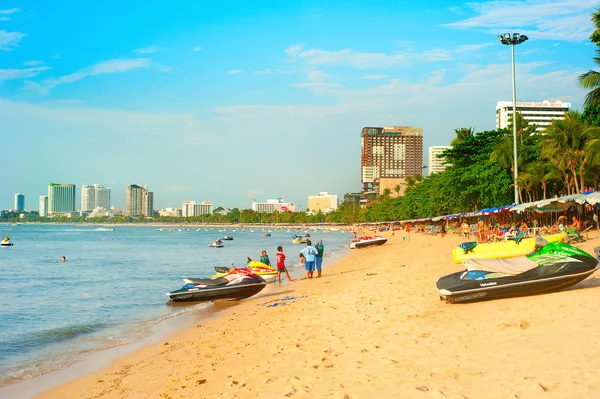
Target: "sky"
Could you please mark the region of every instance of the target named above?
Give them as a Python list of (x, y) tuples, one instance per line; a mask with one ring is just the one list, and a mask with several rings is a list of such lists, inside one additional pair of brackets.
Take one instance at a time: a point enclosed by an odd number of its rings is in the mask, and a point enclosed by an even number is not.
[(425, 158), (428, 146), (449, 144), (457, 127), (474, 127), (476, 131), (494, 130), (496, 101), (512, 99), (511, 60), (510, 47), (499, 44), (497, 34), (516, 31), (530, 38), (515, 48), (517, 101), (563, 100), (581, 111), (585, 92), (577, 86), (577, 75), (594, 68), (590, 14), (600, 7), (600, 0), (391, 1), (381, 0), (195, 1), (142, 0), (89, 2), (69, 0), (0, 0), (0, 151), (4, 167), (0, 177), (0, 209), (13, 209), (15, 192), (26, 194), (26, 209), (37, 210), (38, 195), (47, 195), (48, 182), (77, 184), (77, 207), (82, 183), (110, 186), (113, 206), (125, 206), (125, 187), (129, 184), (147, 184), (155, 194), (155, 209), (180, 208), (183, 200), (212, 200), (216, 206), (248, 208), (253, 199), (282, 198), (304, 210), (308, 196), (324, 191), (341, 196), (360, 190), (360, 133), (363, 126), (422, 126)]

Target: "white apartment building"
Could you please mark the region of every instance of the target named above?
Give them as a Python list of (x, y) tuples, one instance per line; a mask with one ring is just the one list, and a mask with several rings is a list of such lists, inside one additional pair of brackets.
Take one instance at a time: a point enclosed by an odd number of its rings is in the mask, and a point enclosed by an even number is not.
[(337, 210), (339, 201), (338, 195), (329, 195), (328, 192), (320, 192), (318, 196), (308, 196), (308, 209), (310, 212), (319, 213), (317, 212), (328, 213)]
[(182, 203), (181, 217), (190, 217), (203, 215), (208, 214), (206, 215), (211, 215), (214, 209), (214, 205), (212, 201), (206, 200), (200, 203), (196, 203), (196, 201), (191, 200), (187, 200)]
[(276, 211), (281, 212), (288, 211), (295, 212), (295, 205), (289, 202), (285, 202), (280, 198), (275, 199), (269, 199), (265, 202), (256, 202), (256, 199), (252, 204), (252, 210), (259, 213), (272, 213)]
[[(569, 111), (571, 107), (571, 103), (564, 103), (559, 100), (551, 103), (548, 99), (541, 102), (516, 102), (516, 108), (517, 112), (521, 113), (522, 117), (528, 121), (529, 125), (534, 124), (538, 126), (535, 132), (541, 132), (556, 119), (563, 119), (565, 112)], [(496, 108), (496, 128), (500, 129), (508, 127), (512, 118), (513, 106), (513, 101), (498, 101)]]
[(108, 210), (111, 207), (110, 202), (111, 197), (110, 194), (110, 187), (105, 187), (95, 184), (94, 183), (95, 195), (95, 208), (104, 208)]
[(93, 186), (89, 186), (84, 184), (81, 190), (81, 212), (87, 212), (91, 211), (95, 209), (95, 189)]
[(39, 216), (43, 217), (47, 217), (48, 215), (48, 196), (39, 195)]
[(447, 149), (453, 148), (450, 146), (432, 146), (428, 148), (428, 174), (431, 175), (435, 173), (439, 173), (444, 171), (447, 166), (443, 164), (444, 160), (443, 158), (438, 158), (438, 155), (440, 155)]

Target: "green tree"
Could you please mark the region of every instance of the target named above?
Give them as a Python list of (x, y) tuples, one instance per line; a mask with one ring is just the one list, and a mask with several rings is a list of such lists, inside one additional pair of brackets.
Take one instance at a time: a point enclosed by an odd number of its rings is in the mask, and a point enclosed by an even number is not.
[[(600, 72), (594, 70), (590, 70), (584, 73), (579, 76), (579, 84), (582, 88), (590, 90), (589, 91), (586, 96), (584, 106), (586, 108), (593, 105), (596, 107), (600, 102)], [(600, 8), (597, 11), (591, 14), (593, 24), (594, 22), (595, 29), (589, 39), (596, 45), (596, 55), (594, 58), (594, 63), (598, 66), (600, 66), (600, 44)]]

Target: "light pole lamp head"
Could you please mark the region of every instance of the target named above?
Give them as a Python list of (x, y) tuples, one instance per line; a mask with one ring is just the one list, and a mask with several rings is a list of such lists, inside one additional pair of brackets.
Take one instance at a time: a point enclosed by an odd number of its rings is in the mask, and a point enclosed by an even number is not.
[(502, 42), (503, 42), (504, 38), (503, 35), (499, 35), (498, 38), (499, 41)]
[(511, 36), (510, 33), (505, 33), (504, 35), (504, 39), (506, 40), (510, 40)]
[(519, 39), (520, 43), (522, 43), (528, 40), (528, 37), (525, 35), (521, 35)]
[(518, 41), (520, 37), (520, 33), (513, 33), (513, 40)]

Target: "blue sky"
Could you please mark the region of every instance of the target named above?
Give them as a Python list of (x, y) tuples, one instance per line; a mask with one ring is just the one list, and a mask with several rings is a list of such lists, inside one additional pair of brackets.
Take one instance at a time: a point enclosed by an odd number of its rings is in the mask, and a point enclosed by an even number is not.
[(360, 131), (363, 126), (411, 125), (423, 127), (424, 151), (431, 145), (448, 145), (457, 127), (472, 126), (478, 131), (495, 128), (495, 102), (511, 99), (510, 48), (498, 43), (496, 36), (507, 31), (527, 34), (530, 40), (516, 48), (518, 101), (564, 100), (581, 110), (585, 92), (576, 85), (577, 76), (593, 67), (594, 46), (588, 41), (593, 28), (589, 14), (600, 6), (599, 0), (525, 1), (355, 1), (232, 1), (220, 2), (138, 0), (90, 2), (72, 1), (0, 1), (0, 134), (4, 169), (0, 176), (0, 209), (12, 209), (14, 192), (26, 194), (26, 209), (37, 209), (37, 196), (46, 193), (48, 182), (110, 185), (113, 205), (123, 207), (126, 184), (148, 184), (155, 193), (155, 208), (180, 207), (183, 200), (211, 200), (221, 206), (242, 207), (248, 197), (259, 199), (281, 197), (305, 208), (308, 196), (325, 190), (339, 195), (360, 189)]

